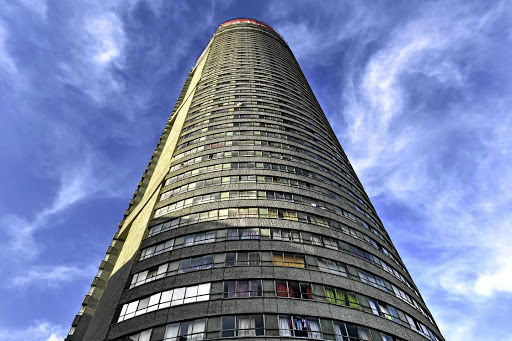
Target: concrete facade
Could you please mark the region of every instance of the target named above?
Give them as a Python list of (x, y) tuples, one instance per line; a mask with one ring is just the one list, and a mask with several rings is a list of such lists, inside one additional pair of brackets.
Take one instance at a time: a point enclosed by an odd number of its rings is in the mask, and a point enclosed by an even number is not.
[(267, 24), (251, 19), (237, 19), (221, 24), (191, 71), (165, 129), (96, 277), (66, 340), (112, 340), (159, 341), (163, 340), (256, 339), (281, 340), (294, 338), (383, 341), (444, 340), (437, 326), (340, 145), (292, 53), (281, 36)]

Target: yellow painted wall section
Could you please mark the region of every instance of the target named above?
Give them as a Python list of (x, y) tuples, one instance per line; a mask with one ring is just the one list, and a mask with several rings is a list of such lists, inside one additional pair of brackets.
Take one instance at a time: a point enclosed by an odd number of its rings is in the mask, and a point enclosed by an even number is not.
[(175, 114), (174, 123), (155, 168), (143, 197), (127, 218), (117, 234), (121, 239), (125, 239), (123, 247), (113, 268), (112, 275), (131, 259), (138, 250), (143, 239), (146, 233), (147, 227), (155, 206), (162, 183), (170, 168), (171, 158), (175, 149), (198, 83), (201, 77), (202, 72), (207, 56), (206, 54), (195, 68), (193, 76), (186, 93), (185, 98), (181, 106)]

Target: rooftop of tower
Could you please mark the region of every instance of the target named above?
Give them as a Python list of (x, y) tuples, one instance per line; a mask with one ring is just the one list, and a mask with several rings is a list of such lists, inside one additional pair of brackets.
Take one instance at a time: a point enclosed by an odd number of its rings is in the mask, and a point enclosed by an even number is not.
[(218, 28), (222, 28), (233, 24), (247, 23), (259, 25), (267, 28), (279, 35), (279, 33), (269, 25), (261, 21), (255, 19), (247, 18), (235, 18), (237, 19), (232, 19), (220, 24)]
[[(284, 38), (274, 29), (269, 25), (261, 21), (255, 19), (249, 18), (234, 18), (236, 19), (231, 19), (221, 23), (217, 29), (218, 30), (225, 27), (236, 24), (252, 24), (260, 26), (266, 28), (274, 33), (284, 41)], [(197, 65), (210, 45), (212, 41), (215, 36), (215, 32), (209, 42), (205, 48), (196, 60), (195, 66), (196, 65)]]

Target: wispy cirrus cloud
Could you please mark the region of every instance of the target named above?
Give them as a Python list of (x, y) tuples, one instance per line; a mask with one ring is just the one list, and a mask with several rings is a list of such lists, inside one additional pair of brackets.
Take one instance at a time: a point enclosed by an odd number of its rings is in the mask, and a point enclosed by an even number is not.
[[(505, 315), (510, 302), (512, 263), (508, 254), (512, 241), (509, 236), (512, 202), (510, 157), (512, 148), (510, 80), (506, 75), (512, 74), (510, 44), (512, 36), (506, 22), (511, 20), (511, 5), (501, 0), (489, 3), (451, 1), (443, 3), (425, 3), (420, 6), (385, 6), (334, 2), (315, 12), (307, 2), (297, 2), (293, 8), (282, 2), (273, 2), (275, 25), (285, 37), (302, 66), (316, 65), (307, 79), (316, 87), (315, 91), (359, 176), (377, 206), (385, 224), (448, 340), (473, 340), (477, 328), (485, 321), (492, 321), (506, 329), (505, 323), (497, 318), (496, 305)], [(332, 95), (331, 88), (337, 80), (340, 84), (338, 97)], [(315, 15), (300, 15), (304, 8)], [(496, 333), (495, 338), (506, 337), (504, 333)], [(494, 308), (483, 308), (492, 303)]]
[[(68, 323), (77, 309), (97, 268), (88, 264), (99, 262), (147, 162), (169, 113), (187, 73), (175, 73), (193, 67), (193, 55), (199, 55), (203, 47), (196, 43), (209, 40), (216, 7), (222, 7), (223, 3), (209, 4), (203, 13), (190, 18), (195, 9), (189, 3), (160, 1), (52, 2), (25, 0), (21, 2), (5, 2), (0, 18), (0, 106), (5, 114), (0, 117), (1, 150), (5, 152), (2, 160), (10, 166), (1, 169), (5, 192), (0, 207), (0, 231), (4, 236), (0, 242), (0, 256), (12, 261), (2, 263), (1, 291), (7, 294), (0, 311), (5, 323), (20, 325), (20, 321), (51, 315), (51, 321), (64, 320)], [(63, 337), (64, 333), (53, 333), (47, 325), (30, 326), (26, 331), (11, 329), (9, 333), (21, 339), (42, 340)], [(34, 304), (30, 297), (40, 291), (56, 304), (50, 309)], [(101, 219), (111, 214), (116, 217), (106, 222)], [(67, 291), (69, 301), (62, 300), (62, 292)], [(105, 202), (118, 204), (115, 210)], [(122, 198), (122, 204), (116, 203), (116, 198)], [(42, 332), (36, 337), (30, 333)]]
[(17, 71), (17, 68), (15, 63), (11, 56), (10, 56), (8, 51), (7, 44), (8, 33), (1, 20), (0, 23), (0, 69), (7, 73), (13, 73)]
[(9, 279), (7, 286), (12, 288), (21, 289), (25, 289), (31, 286), (35, 286), (38, 288), (49, 288), (62, 286), (67, 282), (73, 281), (77, 279), (91, 279), (97, 271), (96, 266), (91, 266), (83, 267), (75, 265), (59, 265), (54, 267), (50, 266), (40, 266), (26, 269), (21, 273), (17, 274)]
[(40, 254), (41, 250), (44, 246), (40, 243), (36, 242), (35, 238), (36, 233), (47, 227), (48, 221), (66, 210), (71, 206), (79, 201), (92, 195), (98, 189), (91, 185), (92, 179), (91, 166), (85, 159), (85, 163), (74, 166), (76, 167), (63, 169), (59, 178), (60, 186), (51, 204), (35, 214), (33, 219), (17, 215), (7, 215), (1, 218), (1, 225), (0, 229), (5, 233), (5, 237), (0, 244), (0, 254), (3, 257), (10, 257), (16, 262), (22, 262), (33, 259)]
[[(497, 297), (512, 294), (512, 261), (506, 256), (512, 244), (512, 239), (506, 231), (510, 229), (512, 196), (508, 188), (512, 170), (509, 159), (512, 142), (507, 136), (512, 135), (511, 126), (510, 98), (499, 87), (490, 92), (486, 79), (502, 79), (504, 88), (511, 89), (511, 83), (502, 76), (512, 70), (502, 57), (511, 53), (496, 45), (493, 32), (509, 18), (502, 1), (486, 5), (473, 3), (462, 6), (438, 3), (424, 4), (419, 14), (395, 27), (380, 48), (370, 55), (366, 63), (349, 66), (343, 94), (345, 129), (338, 133), (346, 138), (344, 146), (358, 174), (376, 203), (387, 207), (387, 227), (399, 249), (405, 249), (406, 262), (420, 288), (438, 319), (446, 338), (452, 340), (472, 340), (476, 328), (493, 313), (481, 306), (485, 301), (503, 305), (508, 304)], [(474, 312), (464, 325), (453, 321), (458, 309)], [(510, 37), (503, 36), (501, 43), (503, 47), (510, 43)]]
[(125, 35), (122, 23), (117, 14), (110, 10), (98, 10), (88, 14), (84, 17), (76, 12), (78, 26), (76, 35), (72, 44), (73, 49), (68, 60), (58, 65), (60, 82), (71, 85), (80, 89), (91, 96), (94, 100), (101, 103), (106, 99), (123, 91), (124, 83), (122, 78), (116, 76), (116, 69), (121, 68), (125, 57)]
[(67, 336), (67, 332), (62, 326), (53, 324), (47, 321), (43, 320), (36, 320), (38, 321), (33, 321), (31, 325), (24, 329), (0, 329), (0, 339), (7, 341), (23, 341), (27, 340), (40, 341), (58, 341), (62, 340)]
[(32, 12), (38, 15), (41, 19), (46, 20), (47, 15), (48, 5), (46, 0), (20, 0), (20, 2), (23, 6), (23, 7)]

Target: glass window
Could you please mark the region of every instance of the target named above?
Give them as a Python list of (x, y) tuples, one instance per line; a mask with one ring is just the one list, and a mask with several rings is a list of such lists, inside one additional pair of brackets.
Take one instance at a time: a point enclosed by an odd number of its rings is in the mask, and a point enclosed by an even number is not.
[(258, 216), (262, 218), (269, 218), (269, 212), (268, 208), (259, 208), (258, 211)]
[(333, 238), (324, 237), (324, 243), (326, 247), (333, 249), (338, 250), (338, 245), (336, 241), (337, 240), (331, 239)]
[(393, 338), (391, 336), (381, 333), (382, 339), (382, 341), (393, 341)]
[(221, 325), (221, 337), (234, 337), (235, 335), (235, 320), (236, 320), (235, 316), (222, 316)]
[(255, 321), (253, 317), (249, 316), (239, 316), (237, 319), (237, 336), (254, 336), (256, 335), (255, 326)]
[(370, 339), (370, 334), (368, 329), (367, 328), (359, 327), (358, 328), (359, 335), (362, 341), (369, 341)]
[(149, 300), (147, 312), (153, 311), (158, 309), (158, 304), (160, 300), (161, 294), (162, 293), (159, 293), (152, 295)]
[(308, 299), (312, 299), (312, 289), (310, 283), (302, 283), (291, 281), (276, 281), (276, 292), (277, 296), (282, 297), (286, 297)]
[(407, 320), (411, 328), (412, 329), (416, 331), (418, 330), (418, 328), (415, 321), (412, 318), (412, 317), (406, 314), (405, 315)]
[(236, 253), (226, 253), (226, 266), (232, 266), (236, 265)]
[(285, 315), (281, 315), (278, 317), (280, 332), (280, 336), (288, 336), (303, 337), (317, 339), (322, 339), (323, 337), (320, 328), (319, 320), (316, 318), (307, 318), (296, 316)]
[(222, 209), (218, 210), (219, 214), (218, 212), (218, 218), (219, 220), (223, 219), (227, 219), (229, 217), (228, 214), (228, 209)]
[(261, 263), (260, 253), (258, 252), (249, 252), (248, 255), (248, 265), (260, 265)]
[(189, 321), (178, 323), (168, 324), (165, 329), (164, 340), (167, 341), (190, 340), (203, 340), (205, 336), (206, 326), (206, 319), (198, 319), (200, 320)]
[(317, 245), (322, 245), (322, 242), (320, 236), (316, 235), (312, 235), (311, 238), (312, 236), (312, 244)]
[(160, 309), (168, 307), (170, 307), (170, 303), (172, 298), (173, 292), (173, 290), (170, 290), (163, 292), (161, 296), (160, 301), (158, 308)]
[(229, 208), (228, 211), (228, 217), (230, 218), (234, 218), (238, 217), (238, 209), (236, 208)]
[(224, 298), (245, 297), (249, 297), (262, 296), (262, 289), (261, 280), (250, 280), (248, 281), (226, 281), (224, 284)]
[(297, 231), (291, 231), (291, 240), (294, 242), (301, 242), (300, 233)]
[(201, 284), (198, 286), (197, 297), (197, 301), (204, 301), (209, 299), (209, 296), (211, 284), (209, 283), (204, 283), (206, 284)]
[(237, 253), (226, 253), (226, 266), (247, 265), (260, 265), (261, 260), (259, 252), (239, 252)]
[(148, 329), (150, 330), (143, 331), (135, 335), (130, 336), (128, 339), (128, 340), (133, 341), (150, 341), (151, 333), (152, 333), (152, 329)]
[(348, 302), (350, 307), (356, 309), (361, 310), (361, 307), (359, 302), (358, 297), (355, 293), (348, 292), (347, 294)]
[(297, 267), (304, 268), (305, 268), (305, 263), (304, 256), (285, 253), (278, 253), (274, 252), (273, 255), (273, 264), (277, 266)]
[(345, 325), (346, 324), (342, 323), (335, 322), (333, 323), (336, 340), (337, 341), (348, 341), (348, 339)]
[(243, 239), (258, 239), (259, 237), (259, 229), (257, 228), (251, 228), (247, 229), (240, 229), (240, 238)]
[(368, 329), (355, 326), (356, 325), (341, 323), (343, 322), (334, 322), (333, 325), (336, 338), (336, 341), (360, 341), (358, 340), (368, 341), (370, 340), (369, 335)]
[(246, 336), (257, 336), (264, 335), (264, 328), (263, 315), (242, 315), (240, 316), (223, 316), (221, 322), (221, 337)]
[(180, 305), (184, 303), (184, 299), (186, 290), (186, 288), (176, 288), (178, 289), (174, 289), (171, 305), (172, 306)]
[(346, 294), (347, 293), (342, 290), (331, 288), (327, 288), (326, 286), (325, 290), (325, 294), (328, 302), (331, 303), (348, 306), (349, 305), (347, 299)]
[(368, 298), (369, 303), (372, 310), (372, 313), (376, 315), (380, 315), (380, 313), (377, 302), (374, 300), (370, 298)]
[(198, 286), (189, 286), (191, 287), (187, 287), (185, 293), (185, 298), (184, 303), (187, 303), (194, 302), (197, 300), (198, 292)]

